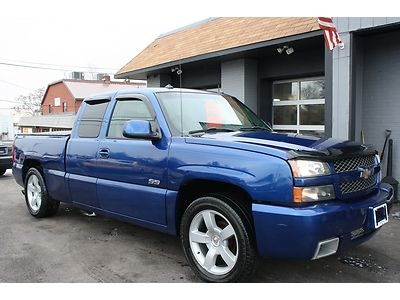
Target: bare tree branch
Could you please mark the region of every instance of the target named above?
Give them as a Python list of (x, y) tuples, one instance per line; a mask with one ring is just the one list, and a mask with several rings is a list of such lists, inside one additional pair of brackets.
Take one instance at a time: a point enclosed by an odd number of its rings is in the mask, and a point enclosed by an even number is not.
[(16, 101), (20, 103), (13, 108), (18, 112), (33, 116), (38, 114), (40, 113), (41, 103), (45, 90), (45, 88), (41, 88), (35, 90), (27, 95), (22, 95), (18, 96), (16, 100)]

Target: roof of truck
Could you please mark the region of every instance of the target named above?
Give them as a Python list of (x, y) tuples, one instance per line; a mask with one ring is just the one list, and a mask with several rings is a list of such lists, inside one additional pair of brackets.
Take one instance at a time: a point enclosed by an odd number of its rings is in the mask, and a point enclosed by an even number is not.
[(222, 92), (220, 93), (212, 91), (201, 90), (193, 89), (182, 88), (166, 87), (162, 88), (158, 87), (154, 87), (152, 88), (137, 88), (120, 90), (116, 92), (115, 91), (111, 92), (107, 92), (93, 95), (92, 96), (85, 99), (85, 101), (89, 101), (95, 99), (100, 99), (103, 97), (112, 97), (116, 96), (116, 97), (124, 95), (133, 94), (144, 94), (153, 93), (172, 92), (193, 93), (216, 94), (222, 94)]

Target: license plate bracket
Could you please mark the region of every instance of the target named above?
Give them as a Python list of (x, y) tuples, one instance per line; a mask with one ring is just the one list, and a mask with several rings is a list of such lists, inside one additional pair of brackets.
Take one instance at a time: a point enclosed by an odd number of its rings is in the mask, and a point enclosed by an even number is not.
[(373, 208), (373, 214), (374, 228), (376, 229), (382, 226), (387, 223), (389, 218), (388, 217), (387, 204), (385, 203)]

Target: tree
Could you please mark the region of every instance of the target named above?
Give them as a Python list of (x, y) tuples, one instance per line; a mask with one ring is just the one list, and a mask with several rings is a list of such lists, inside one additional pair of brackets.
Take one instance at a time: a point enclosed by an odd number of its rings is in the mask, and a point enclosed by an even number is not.
[(17, 104), (14, 108), (17, 112), (26, 114), (32, 116), (36, 115), (40, 113), (41, 103), (45, 90), (45, 88), (40, 88), (35, 90), (27, 95), (22, 95), (18, 96), (16, 100), (19, 104)]

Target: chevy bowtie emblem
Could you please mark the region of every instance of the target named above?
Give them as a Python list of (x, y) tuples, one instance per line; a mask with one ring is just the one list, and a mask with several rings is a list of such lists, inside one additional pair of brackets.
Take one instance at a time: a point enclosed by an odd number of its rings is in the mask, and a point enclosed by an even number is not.
[(368, 179), (373, 173), (373, 170), (371, 169), (366, 169), (359, 167), (358, 169), (360, 172), (360, 178)]

